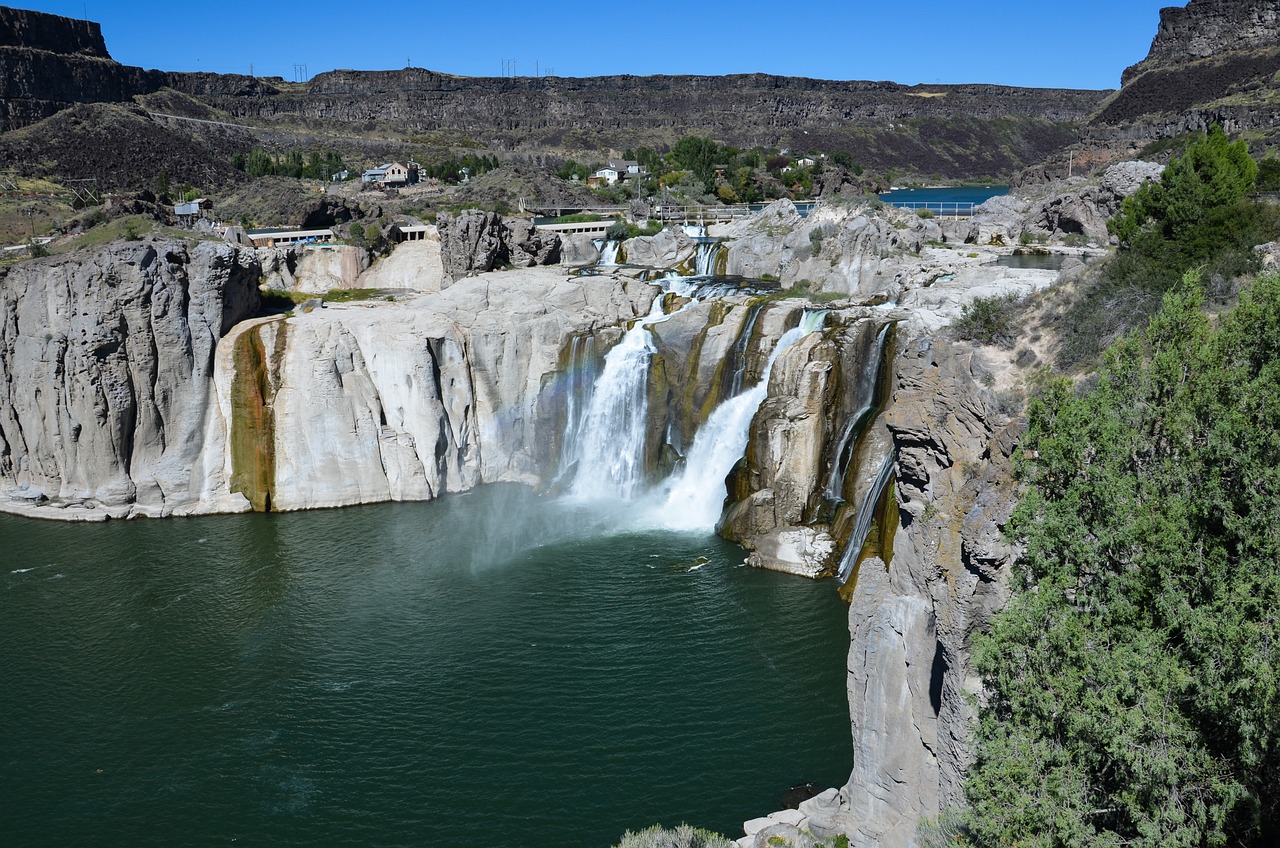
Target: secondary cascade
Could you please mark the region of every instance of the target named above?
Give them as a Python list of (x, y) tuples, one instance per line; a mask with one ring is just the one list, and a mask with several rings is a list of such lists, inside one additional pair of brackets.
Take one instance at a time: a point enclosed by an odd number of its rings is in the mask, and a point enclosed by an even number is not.
[(655, 517), (657, 523), (669, 529), (713, 532), (720, 518), (726, 493), (725, 481), (734, 466), (745, 454), (751, 421), (766, 396), (772, 367), (780, 355), (803, 337), (822, 328), (828, 313), (824, 311), (805, 311), (799, 326), (786, 332), (775, 345), (759, 382), (748, 390), (723, 402), (698, 431), (683, 470), (673, 475), (664, 488), (667, 494)]

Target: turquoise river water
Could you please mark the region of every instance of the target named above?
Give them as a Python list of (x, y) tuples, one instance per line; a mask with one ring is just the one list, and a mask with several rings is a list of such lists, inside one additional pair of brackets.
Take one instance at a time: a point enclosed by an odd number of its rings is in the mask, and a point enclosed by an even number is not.
[(618, 521), (502, 486), (424, 504), (395, 504), (303, 513), (69, 525), (0, 516), (0, 641), (3, 657), (0, 691), (0, 844), (15, 846), (123, 845), (609, 846), (627, 829), (685, 821), (739, 835), (742, 820), (777, 809), (784, 789), (803, 780), (836, 786), (848, 779), (850, 746), (845, 686), (846, 610), (831, 585), (744, 568), (742, 550), (708, 535), (619, 530)]

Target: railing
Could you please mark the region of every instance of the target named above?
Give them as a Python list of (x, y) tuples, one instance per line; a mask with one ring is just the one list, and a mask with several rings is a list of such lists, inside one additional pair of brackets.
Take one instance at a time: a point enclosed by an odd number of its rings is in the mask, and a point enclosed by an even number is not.
[(943, 217), (972, 217), (975, 204), (971, 202), (927, 201), (884, 201), (890, 205), (900, 208), (918, 211), (924, 210)]

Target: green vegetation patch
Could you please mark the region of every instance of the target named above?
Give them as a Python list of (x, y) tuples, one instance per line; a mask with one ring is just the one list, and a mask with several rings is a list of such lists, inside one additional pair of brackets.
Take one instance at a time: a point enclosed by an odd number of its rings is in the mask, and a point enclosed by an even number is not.
[(994, 345), (1011, 350), (1018, 339), (1023, 298), (1013, 293), (988, 297), (979, 297), (962, 306), (960, 317), (952, 323), (951, 330), (956, 337), (977, 342), (984, 345)]
[(1124, 201), (1121, 211), (1107, 223), (1121, 244), (1114, 258), (1083, 282), (1081, 289), (1055, 318), (1062, 327), (1056, 365), (1063, 370), (1095, 363), (1102, 349), (1121, 335), (1143, 325), (1160, 306), (1163, 297), (1189, 269), (1199, 269), (1209, 297), (1222, 307), (1231, 303), (1239, 281), (1259, 269), (1253, 246), (1274, 240), (1280, 232), (1280, 207), (1251, 199), (1259, 170), (1242, 141), (1230, 142), (1217, 126), (1188, 144), (1183, 154), (1170, 162), (1159, 182), (1150, 182)]
[(990, 694), (979, 721), (977, 761), (967, 777), (967, 839), (976, 845), (1149, 846), (1271, 845), (1280, 829), (1280, 600), (1280, 519), (1280, 276), (1260, 276), (1216, 326), (1204, 312), (1205, 292), (1193, 272), (1169, 293), (1144, 331), (1128, 335), (1109, 350), (1097, 385), (1080, 396), (1062, 379), (1032, 401), (1019, 472), (1028, 488), (1008, 526), (1026, 550), (1017, 563), (1013, 598), (976, 645), (975, 664)]

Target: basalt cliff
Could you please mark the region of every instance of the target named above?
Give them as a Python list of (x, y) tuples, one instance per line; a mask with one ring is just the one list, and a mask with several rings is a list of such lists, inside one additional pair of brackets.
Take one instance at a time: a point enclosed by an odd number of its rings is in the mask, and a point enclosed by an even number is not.
[[(111, 59), (96, 23), (0, 7), (0, 132), (24, 127), (79, 103), (130, 103), (142, 97), (155, 111), (214, 121), (286, 127), (300, 119), (359, 130), (375, 124), (410, 133), (445, 130), (494, 150), (526, 151), (601, 149), (670, 144), (687, 133), (703, 134), (743, 147), (792, 145), (849, 151), (860, 163), (877, 168), (904, 168), (956, 177), (1005, 174), (1035, 162), (1075, 141), (1076, 129), (1094, 110), (1107, 92), (1016, 88), (994, 85), (906, 86), (888, 82), (834, 81), (764, 75), (561, 78), (557, 77), (462, 77), (415, 68), (393, 71), (332, 71), (302, 83), (232, 74), (175, 73), (122, 66)], [(226, 132), (212, 123), (183, 128), (208, 133)]]

